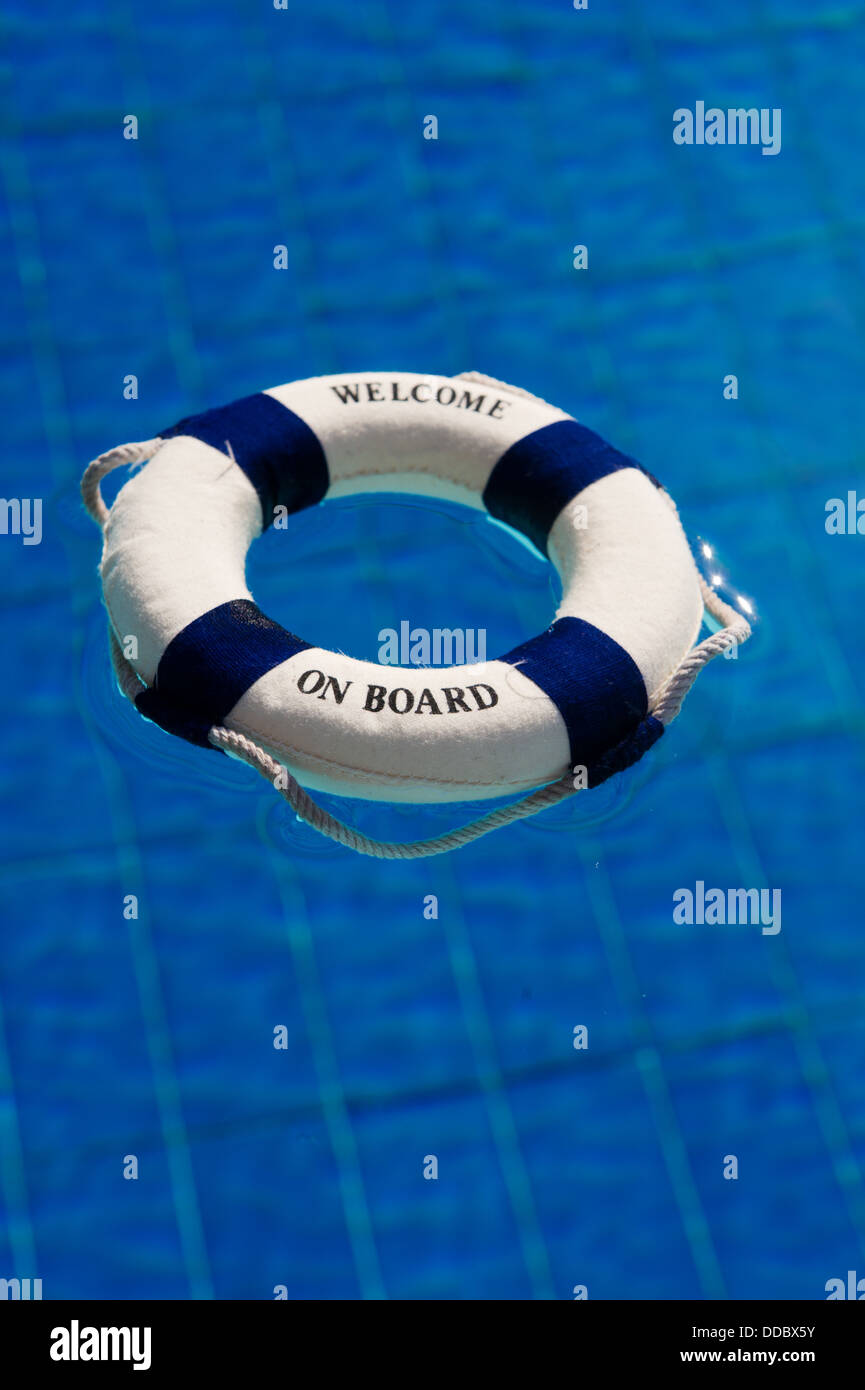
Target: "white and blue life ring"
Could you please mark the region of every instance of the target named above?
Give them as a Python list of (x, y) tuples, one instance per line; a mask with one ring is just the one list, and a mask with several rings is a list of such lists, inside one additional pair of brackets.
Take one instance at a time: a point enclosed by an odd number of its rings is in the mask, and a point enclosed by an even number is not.
[[(693, 648), (703, 617), (705, 589), (672, 501), (652, 475), (569, 415), (518, 389), (471, 373), (451, 378), (402, 372), (366, 372), (294, 381), (182, 420), (145, 445), (124, 446), (94, 462), (84, 483), (85, 501), (104, 528), (101, 585), (116, 645), (134, 636), (135, 703), (144, 716), (190, 742), (213, 748), (213, 729), (229, 730), (255, 744), (306, 788), (375, 800), (437, 802), (493, 798), (541, 787), (584, 767), (589, 787), (638, 759), (664, 731), (656, 706)], [(550, 628), (493, 660), (447, 669), (385, 667), (321, 648), (260, 611), (245, 583), (245, 556), (252, 541), (279, 516), (359, 492), (404, 492), (446, 499), (479, 509), (520, 532), (551, 560), (561, 576), (562, 600)], [(125, 483), (109, 512), (99, 497), (99, 479), (111, 466), (150, 460)]]

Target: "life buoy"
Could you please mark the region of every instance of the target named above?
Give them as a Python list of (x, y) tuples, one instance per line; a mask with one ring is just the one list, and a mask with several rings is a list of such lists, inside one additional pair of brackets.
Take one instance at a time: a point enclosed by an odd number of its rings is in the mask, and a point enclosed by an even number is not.
[[(664, 731), (662, 702), (697, 641), (707, 592), (671, 499), (652, 475), (568, 414), (518, 389), (471, 372), (451, 378), (400, 372), (364, 372), (294, 381), (183, 420), (142, 445), (122, 446), (93, 462), (83, 480), (84, 501), (105, 530), (100, 577), (116, 655), (134, 637), (124, 687), (144, 716), (193, 744), (237, 752), (248, 741), (308, 789), (387, 801), (467, 801), (520, 793), (568, 778), (580, 767), (590, 787), (639, 758)], [(550, 628), (496, 659), (448, 669), (386, 667), (324, 649), (261, 613), (245, 583), (245, 557), (250, 544), (275, 519), (336, 497), (380, 491), (421, 493), (478, 508), (518, 531), (549, 557), (561, 577), (562, 599)], [(150, 460), (125, 483), (108, 513), (98, 482), (112, 466)], [(748, 622), (726, 609), (728, 643), (748, 636)]]

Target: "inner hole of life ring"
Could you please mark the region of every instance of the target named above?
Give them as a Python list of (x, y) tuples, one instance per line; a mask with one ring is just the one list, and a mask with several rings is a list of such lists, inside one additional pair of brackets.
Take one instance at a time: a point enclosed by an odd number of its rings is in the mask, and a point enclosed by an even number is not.
[[(331, 499), (316, 507), (288, 516), (282, 528), (271, 527), (249, 548), (246, 580), (259, 608), (308, 642), (364, 660), (401, 667), (447, 667), (494, 659), (548, 626), (559, 600), (554, 588), (561, 586), (551, 562), (513, 529), (490, 520), (485, 512), (437, 498), (378, 493)], [(401, 632), (407, 622), (409, 630), (464, 632), (466, 660), (415, 660), (382, 656), (383, 631)], [(514, 601), (502, 601), (503, 564), (513, 575)]]

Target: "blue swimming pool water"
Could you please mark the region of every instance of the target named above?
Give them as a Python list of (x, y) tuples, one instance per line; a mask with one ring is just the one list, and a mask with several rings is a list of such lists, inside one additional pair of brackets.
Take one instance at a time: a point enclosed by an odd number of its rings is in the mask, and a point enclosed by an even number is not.
[[(440, 1299), (589, 1298), (823, 1298), (827, 1279), (865, 1268), (863, 966), (863, 537), (825, 534), (825, 500), (864, 486), (862, 105), (855, 86), (865, 45), (858, 7), (771, 0), (726, 7), (475, 0), (272, 8), (229, 1), (49, 4), (7, 12), (0, 252), (9, 268), (3, 336), (4, 495), (45, 499), (42, 544), (2, 536), (3, 926), (0, 935), (0, 1276), (42, 1277), (45, 1297), (269, 1298), (283, 1284), (290, 1297)], [(244, 769), (179, 743), (136, 717), (111, 687), (97, 583), (98, 537), (76, 500), (88, 458), (203, 408), (294, 377), (376, 367), (451, 373), (472, 368), (518, 383), (569, 410), (657, 473), (762, 615), (755, 642), (708, 670), (665, 740), (622, 781), (440, 860), (379, 865), (314, 838)], [(254, 551), (251, 586), (263, 608), (309, 638), (374, 658), (379, 628), (398, 625), (487, 627), (491, 653), (542, 629), (556, 603), (545, 567), (501, 532), (457, 511), (389, 500), (325, 507)], [(783, 110), (783, 152), (673, 145), (672, 111), (696, 102)], [(674, 925), (671, 894), (697, 882), (782, 889), (783, 930)], [(341, 807), (371, 833), (409, 838), (455, 825), (470, 809)], [(589, 247), (589, 270), (572, 269), (574, 245)], [(739, 376), (739, 400), (722, 399), (726, 374)], [(439, 140), (421, 138), (425, 115), (438, 116)], [(123, 1180), (124, 1156), (138, 1156), (139, 1180)], [(422, 1178), (425, 1155), (438, 1156), (438, 1181)], [(723, 1180), (725, 1155), (738, 1156), (739, 1179)], [(273, 270), (273, 246), (287, 247), (288, 271)], [(122, 399), (126, 375), (139, 377), (138, 400)], [(571, 1046), (577, 1024), (589, 1028), (588, 1051)], [(122, 138), (127, 115), (138, 116), (138, 141)]]

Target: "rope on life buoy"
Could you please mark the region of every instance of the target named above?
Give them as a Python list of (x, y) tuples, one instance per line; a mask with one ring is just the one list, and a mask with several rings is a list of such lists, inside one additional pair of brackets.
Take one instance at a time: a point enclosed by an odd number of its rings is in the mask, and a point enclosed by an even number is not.
[[(318, 805), (286, 768), (246, 735), (216, 725), (208, 731), (211, 744), (253, 768), (275, 788), (300, 819), (325, 836), (361, 854), (380, 859), (416, 859), (448, 852), (509, 824), (534, 815), (585, 788), (576, 785), (571, 773), (530, 793), (515, 802), (485, 814), (462, 827), (428, 839), (406, 842), (385, 842), (362, 834)], [(751, 637), (751, 626), (700, 577), (700, 585), (705, 609), (722, 627), (691, 650), (655, 695), (648, 714), (665, 726), (674, 721), (699, 672), (715, 657)], [(103, 530), (109, 516), (100, 489), (102, 479), (119, 466), (137, 466), (152, 458), (165, 441), (159, 437), (149, 440), (124, 444), (99, 456), (87, 467), (81, 485), (82, 498), (89, 515)], [(146, 687), (122, 651), (113, 628), (109, 625), (110, 653), (117, 682), (124, 696), (134, 703), (137, 694)], [(503, 387), (507, 384), (476, 372), (463, 372), (460, 379)], [(507, 386), (508, 391), (545, 404), (541, 399), (520, 388)]]

